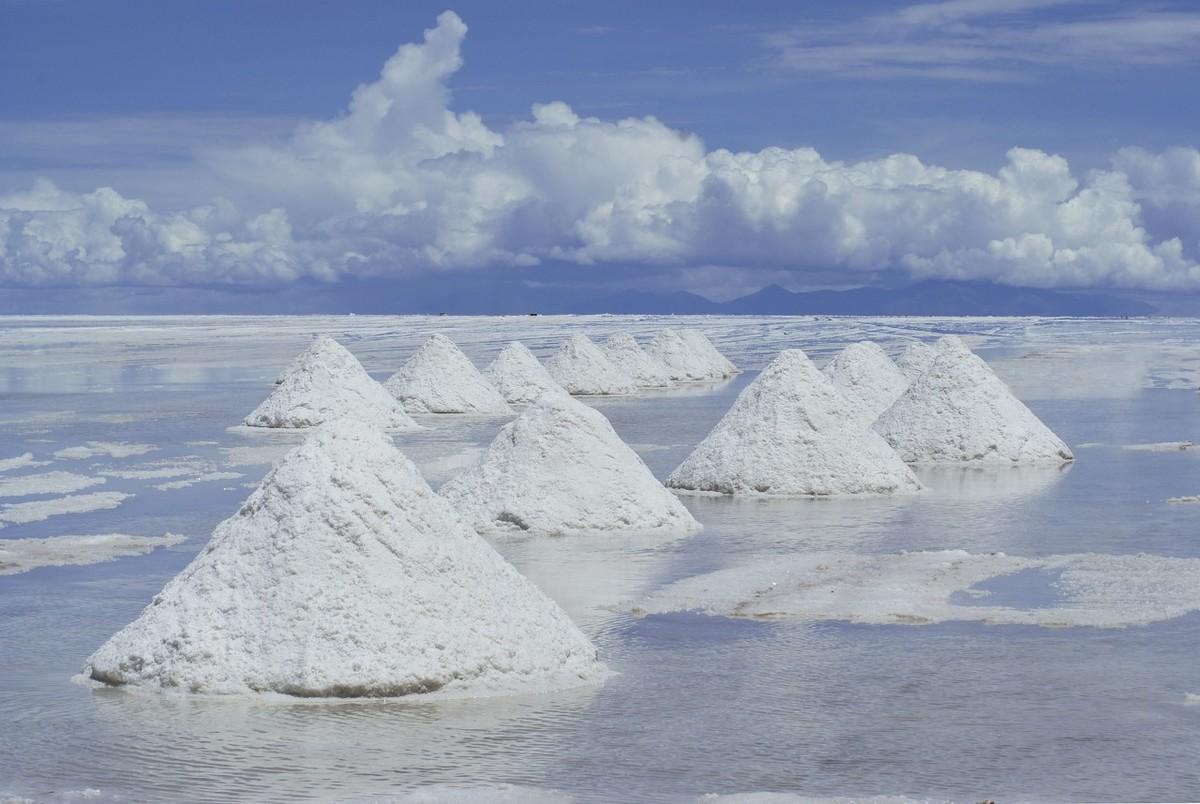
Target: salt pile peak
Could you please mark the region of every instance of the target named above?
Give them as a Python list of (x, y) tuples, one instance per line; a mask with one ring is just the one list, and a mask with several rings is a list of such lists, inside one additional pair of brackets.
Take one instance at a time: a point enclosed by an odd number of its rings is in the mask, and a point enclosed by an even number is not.
[(639, 388), (657, 388), (668, 387), (673, 384), (668, 371), (662, 364), (650, 357), (629, 333), (617, 333), (609, 337), (601, 348), (608, 360), (630, 376)]
[(585, 395), (619, 395), (636, 393), (637, 387), (634, 382), (626, 373), (609, 361), (602, 351), (586, 335), (576, 334), (565, 341), (547, 363), (546, 368), (553, 379), (570, 394)]
[(908, 344), (899, 358), (895, 361), (897, 366), (910, 382), (927, 370), (937, 356), (939, 348), (935, 345), (921, 341), (913, 341)]
[(319, 336), (281, 374), (273, 391), (243, 422), (249, 426), (275, 428), (302, 428), (315, 426), (341, 417), (355, 417), (392, 431), (403, 431), (420, 429), (403, 408), (382, 386), (370, 377), (356, 358), (335, 340), (327, 336)]
[(666, 328), (657, 332), (646, 349), (647, 354), (665, 367), (670, 378), (679, 381), (705, 381), (720, 380), (737, 372), (736, 367), (717, 351), (702, 333), (691, 331), (682, 331)]
[(903, 396), (876, 421), (875, 428), (908, 462), (961, 462), (1015, 464), (1038, 463), (1060, 463), (1074, 459), (1070, 449), (1021, 402), (983, 360), (971, 352), (959, 338), (951, 336), (939, 340), (935, 360), (910, 386)]
[(234, 515), (217, 526), (207, 547), (130, 623), (88, 658), (85, 676), (104, 683), (207, 693), (272, 692), (305, 697), (381, 697), (435, 692), (477, 694), (561, 688), (596, 681), (606, 674), (593, 645), (558, 607), (494, 551), (435, 493), (385, 434), (361, 422), (346, 420), (324, 426), (284, 457)]
[(565, 395), (546, 395), (501, 430), (479, 462), (440, 488), (440, 493), (480, 531), (512, 530), (554, 535), (638, 532), (662, 534), (687, 533), (701, 528), (682, 503), (655, 478), (638, 455), (622, 441), (603, 414)]
[(384, 383), (384, 387), (412, 413), (456, 413), (503, 414), (511, 412), (503, 396), (482, 375), (451, 339), (441, 334), (434, 334)]
[(852, 407), (854, 419), (863, 427), (869, 427), (879, 415), (892, 405), (907, 388), (909, 382), (901, 371), (878, 344), (867, 340), (848, 345), (829, 361), (822, 371), (843, 394)]
[(508, 403), (516, 405), (530, 404), (546, 393), (566, 393), (531, 351), (520, 341), (512, 341), (506, 345), (483, 371), (484, 377), (495, 387)]
[(744, 389), (724, 417), (665, 482), (670, 487), (707, 492), (785, 496), (814, 496), (911, 493), (921, 490), (921, 484), (896, 453), (875, 433), (859, 426), (846, 414), (848, 404), (844, 397), (799, 349), (782, 351), (757, 379)]

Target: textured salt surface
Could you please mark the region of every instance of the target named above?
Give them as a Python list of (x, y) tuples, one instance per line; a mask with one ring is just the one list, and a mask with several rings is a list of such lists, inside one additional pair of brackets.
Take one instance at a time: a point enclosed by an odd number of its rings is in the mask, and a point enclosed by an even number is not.
[(875, 423), (875, 428), (907, 462), (1059, 463), (1073, 459), (1070, 449), (1026, 407), (991, 370), (985, 362), (972, 353), (959, 338), (951, 336), (939, 340), (937, 357), (891, 408), (884, 412)]
[(919, 481), (884, 440), (846, 415), (847, 400), (800, 350), (785, 350), (742, 392), (722, 419), (666, 481), (669, 487), (708, 492), (789, 496), (813, 496), (910, 493), (921, 490)]
[(406, 411), (413, 413), (456, 413), (505, 414), (512, 411), (503, 397), (450, 339), (440, 334), (434, 334), (384, 383), (385, 389), (402, 403)]
[(622, 395), (635, 393), (637, 388), (633, 380), (619, 368), (611, 363), (600, 349), (587, 336), (576, 334), (564, 341), (559, 350), (546, 362), (546, 368), (553, 379), (571, 395)]
[(823, 367), (822, 371), (841, 392), (850, 404), (852, 417), (863, 427), (868, 427), (904, 393), (909, 383), (904, 374), (888, 356), (879, 345), (873, 342), (865, 341), (848, 345)]
[(1190, 441), (1177, 441), (1173, 442), (1164, 442), (1137, 444), (1122, 445), (1122, 450), (1135, 451), (1166, 452), (1178, 452), (1185, 451), (1194, 447), (1194, 443)]
[(185, 541), (183, 536), (169, 533), (162, 536), (139, 536), (120, 534), (76, 535), (6, 540), (0, 540), (0, 575), (23, 573), (39, 567), (48, 566), (90, 564), (113, 560), (120, 557), (145, 554), (157, 547), (174, 545)]
[(432, 784), (401, 793), (390, 793), (384, 796), (348, 799), (342, 804), (569, 804), (574, 801), (573, 797), (555, 790), (506, 784), (496, 785), (464, 785)]
[(739, 369), (723, 354), (718, 350), (704, 333), (695, 329), (683, 329), (678, 332), (683, 339), (691, 348), (693, 352), (710, 367), (712, 371), (719, 374), (721, 378), (728, 377), (738, 373)]
[(546, 393), (564, 393), (564, 389), (557, 383), (538, 359), (520, 341), (512, 341), (505, 346), (483, 372), (484, 377), (496, 388), (507, 402), (514, 405), (530, 404)]
[(378, 383), (371, 378), (356, 358), (332, 338), (320, 336), (284, 370), (272, 392), (243, 422), (248, 426), (274, 428), (305, 428), (343, 417), (355, 417), (392, 431), (404, 431), (420, 429), (397, 401)]
[(702, 334), (665, 328), (656, 333), (645, 350), (650, 357), (665, 367), (670, 378), (677, 381), (709, 381), (722, 379), (736, 372), (736, 367), (720, 354)]
[(607, 673), (591, 644), (562, 611), (476, 535), (430, 487), (385, 434), (358, 420), (341, 420), (325, 426), (284, 457), (235, 515), (218, 525), (209, 544), (141, 613), (90, 657), (84, 675), (107, 683), (214, 693), (275, 692), (298, 696), (396, 696), (422, 693), (485, 694), (574, 686), (599, 680)]
[(896, 365), (910, 382), (920, 376), (930, 366), (939, 352), (934, 345), (921, 341), (913, 341), (907, 345), (901, 355), (895, 360)]
[(69, 472), (53, 471), (38, 474), (0, 478), (0, 498), (18, 497), (47, 494), (68, 494), (105, 483), (105, 477), (91, 477)]
[(768, 792), (748, 792), (721, 795), (715, 794), (707, 794), (697, 799), (698, 804), (702, 802), (716, 802), (720, 804), (954, 804), (948, 800), (917, 798), (902, 796), (830, 797), (816, 797), (790, 793)]
[(440, 492), (477, 530), (513, 530), (552, 535), (632, 532), (655, 533), (687, 533), (701, 528), (682, 503), (655, 478), (638, 455), (623, 443), (603, 414), (564, 395), (547, 395), (502, 429), (478, 463), (441, 487)]
[[(875, 556), (825, 552), (778, 558), (689, 578), (665, 587), (634, 607), (640, 614), (693, 610), (721, 616), (819, 621), (834, 620), (875, 624), (922, 624), (957, 621), (1061, 627), (1076, 626), (1119, 628), (1174, 618), (1200, 609), (1200, 559), (1136, 555), (1076, 554), (1031, 558), (948, 550)], [(990, 592), (971, 588), (982, 582), (1025, 570), (1041, 570), (1050, 604), (1026, 607), (987, 605)], [(956, 603), (956, 593), (964, 593), (978, 603)]]
[(183, 479), (165, 482), (154, 486), (158, 490), (163, 491), (183, 489), (202, 483), (224, 480), (237, 479), (244, 477), (242, 473), (226, 471), (207, 472)]
[(117, 492), (97, 492), (89, 494), (66, 496), (59, 498), (8, 504), (0, 508), (0, 528), (7, 524), (24, 524), (45, 520), (53, 516), (80, 513), (85, 513), (116, 508), (125, 500), (135, 495)]
[(639, 388), (659, 388), (672, 386), (673, 382), (665, 366), (652, 358), (641, 348), (633, 337), (626, 333), (617, 333), (610, 336), (600, 348), (612, 364), (616, 366), (629, 376)]
[(34, 457), (32, 453), (27, 452), (11, 458), (4, 459), (0, 459), (0, 472), (6, 472), (14, 469), (40, 465), (43, 463), (34, 461)]
[(54, 457), (59, 459), (72, 460), (86, 459), (102, 455), (118, 459), (142, 455), (158, 449), (156, 446), (147, 444), (116, 442), (87, 441), (85, 445), (63, 449), (54, 453)]
[(1200, 495), (1188, 495), (1182, 496), (1168, 498), (1167, 502), (1171, 504), (1189, 504), (1200, 503)]

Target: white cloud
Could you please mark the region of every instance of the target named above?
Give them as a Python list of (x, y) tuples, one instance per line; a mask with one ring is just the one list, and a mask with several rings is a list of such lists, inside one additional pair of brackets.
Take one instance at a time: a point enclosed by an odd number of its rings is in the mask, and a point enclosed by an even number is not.
[[(345, 112), (333, 120), (301, 125), (286, 142), (208, 150), (203, 163), (224, 181), (228, 197), (186, 211), (162, 212), (108, 188), (76, 194), (39, 181), (29, 191), (0, 197), (0, 282), (17, 285), (134, 283), (157, 284), (262, 283), (535, 264), (542, 261), (679, 267), (738, 266), (766, 273), (895, 270), (919, 277), (973, 278), (1040, 286), (1200, 287), (1195, 212), (1200, 206), (1200, 154), (1190, 148), (1156, 154), (1129, 148), (1116, 155), (1112, 169), (1077, 176), (1062, 157), (1016, 147), (997, 173), (945, 169), (904, 154), (855, 163), (827, 161), (815, 150), (770, 148), (754, 153), (706, 150), (701, 140), (650, 117), (610, 121), (580, 117), (564, 102), (534, 104), (530, 118), (493, 131), (474, 113), (453, 111), (447, 83), (462, 64), (460, 49), (467, 26), (447, 11), (420, 44), (403, 45), (384, 66), (379, 79), (356, 89)], [(1004, 7), (1013, 14), (1033, 2), (960, 1), (909, 8), (915, 26), (930, 16), (963, 20)]]

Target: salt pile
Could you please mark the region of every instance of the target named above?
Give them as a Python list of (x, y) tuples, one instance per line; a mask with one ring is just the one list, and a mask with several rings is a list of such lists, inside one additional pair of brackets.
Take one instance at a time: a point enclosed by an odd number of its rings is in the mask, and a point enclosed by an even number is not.
[(1074, 459), (1070, 449), (1020, 401), (982, 359), (972, 353), (958, 337), (940, 339), (936, 359), (910, 386), (903, 396), (876, 421), (875, 428), (907, 462), (1058, 463)]
[(512, 341), (504, 347), (482, 373), (508, 403), (516, 405), (530, 404), (546, 393), (564, 393), (563, 388), (558, 384), (532, 352), (519, 341)]
[(848, 402), (801, 350), (785, 350), (742, 392), (723, 418), (665, 482), (675, 488), (731, 494), (764, 494), (786, 496), (812, 496), (909, 493), (919, 491), (922, 485), (894, 451), (876, 433), (858, 426), (847, 414)]
[(646, 349), (647, 355), (665, 367), (670, 378), (679, 381), (709, 381), (722, 379), (737, 372), (736, 367), (715, 349), (702, 333), (691, 331), (678, 331), (667, 328), (657, 332)]
[(848, 345), (825, 365), (822, 371), (841, 392), (850, 404), (855, 421), (863, 427), (868, 427), (903, 394), (909, 384), (907, 378), (878, 344), (866, 341)]
[(633, 380), (619, 368), (611, 363), (601, 350), (586, 336), (577, 334), (565, 341), (557, 352), (546, 364), (546, 368), (553, 379), (570, 394), (583, 395), (618, 395), (635, 393), (637, 388)]
[(566, 615), (480, 538), (431, 489), (386, 435), (361, 421), (343, 420), (324, 426), (282, 459), (235, 515), (218, 525), (205, 549), (155, 597), (134, 622), (122, 629), (88, 659), (84, 675), (100, 682), (210, 693), (274, 692), (305, 697), (395, 696), (434, 692), (479, 694), (565, 687), (600, 680), (606, 672), (590, 642)]
[(618, 333), (609, 337), (601, 347), (607, 359), (630, 376), (639, 388), (659, 388), (672, 386), (672, 382), (669, 373), (663, 365), (646, 354), (633, 337), (626, 333)]
[(899, 358), (895, 361), (897, 366), (909, 381), (915, 380), (930, 366), (937, 355), (937, 349), (932, 345), (919, 341), (912, 341), (905, 349)]
[(435, 333), (384, 384), (385, 388), (402, 403), (407, 411), (415, 413), (454, 413), (503, 414), (512, 412), (505, 399), (479, 372), (471, 362), (448, 337)]
[(247, 426), (277, 428), (301, 428), (314, 426), (342, 417), (355, 417), (393, 431), (420, 429), (398, 402), (370, 377), (356, 358), (329, 336), (319, 336), (282, 374), (274, 390), (244, 421)]
[(520, 530), (552, 535), (609, 533), (632, 531), (644, 533), (687, 533), (701, 528), (678, 499), (658, 482), (637, 454), (621, 440), (602, 413), (564, 395), (547, 395), (503, 428), (478, 463), (440, 489), (440, 493), (479, 530)]

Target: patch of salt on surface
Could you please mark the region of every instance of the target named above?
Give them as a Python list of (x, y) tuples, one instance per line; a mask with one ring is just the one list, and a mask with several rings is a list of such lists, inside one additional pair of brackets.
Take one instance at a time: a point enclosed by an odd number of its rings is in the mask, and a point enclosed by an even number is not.
[(914, 381), (928, 369), (938, 354), (938, 350), (934, 345), (921, 341), (913, 341), (908, 344), (894, 363), (910, 382)]
[(652, 533), (689, 533), (701, 528), (683, 504), (655, 478), (635, 451), (625, 444), (601, 412), (563, 395), (547, 395), (504, 427), (477, 463), (441, 488), (440, 493), (480, 531), (521, 531), (552, 535), (634, 532)]
[(641, 348), (633, 337), (626, 333), (617, 333), (610, 336), (600, 348), (612, 364), (616, 366), (629, 376), (639, 388), (659, 388), (670, 387), (673, 383), (665, 366), (651, 357)]
[(207, 693), (271, 692), (303, 697), (374, 697), (422, 694), (467, 695), (533, 691), (595, 683), (607, 675), (594, 647), (562, 611), (505, 561), (429, 488), (415, 467), (382, 432), (359, 420), (340, 420), (320, 428), (280, 461), (234, 515), (217, 526), (207, 547), (159, 593), (134, 622), (119, 631), (88, 659), (84, 676), (104, 683)]
[(921, 490), (921, 483), (881, 437), (846, 417), (847, 400), (800, 350), (785, 350), (740, 394), (726, 414), (666, 481), (669, 487), (705, 492), (786, 496), (815, 496), (912, 493)]
[(383, 795), (345, 799), (343, 804), (523, 804), (570, 804), (575, 798), (556, 790), (507, 784), (458, 786), (447, 784), (429, 784), (407, 791)]
[(42, 566), (83, 565), (110, 561), (121, 557), (147, 554), (157, 547), (177, 545), (186, 539), (178, 534), (168, 533), (161, 536), (139, 536), (120, 534), (76, 535), (6, 540), (0, 540), (0, 575), (19, 574)]
[(696, 799), (698, 804), (712, 802), (719, 804), (954, 804), (948, 800), (910, 798), (906, 796), (827, 797), (815, 797), (789, 793), (767, 792), (748, 792), (725, 794), (707, 794)]
[(656, 333), (644, 351), (652, 358), (665, 367), (670, 379), (678, 381), (710, 381), (722, 379), (736, 372), (736, 367), (720, 354), (701, 333), (664, 328)]
[(54, 516), (114, 509), (127, 499), (135, 495), (118, 492), (97, 492), (88, 494), (67, 496), (51, 499), (8, 504), (0, 507), (0, 527), (10, 524), (24, 524), (42, 521)]
[[(1200, 559), (1136, 555), (1076, 554), (1029, 558), (950, 550), (881, 555), (823, 552), (771, 559), (682, 580), (659, 590), (633, 608), (640, 614), (693, 610), (729, 617), (915, 625), (954, 621), (974, 621), (995, 625), (1034, 625), (1048, 627), (1124, 628), (1174, 618), (1200, 609)], [(1053, 605), (1024, 608), (986, 604), (990, 592), (972, 588), (979, 583), (1025, 570), (1045, 571), (1046, 583), (1055, 600)], [(954, 602), (955, 593), (966, 593), (980, 603), (967, 605)]]
[(1191, 504), (1200, 503), (1200, 495), (1187, 495), (1183, 496), (1173, 497), (1167, 499), (1167, 503), (1172, 504)]
[(106, 483), (105, 477), (92, 477), (64, 471), (53, 471), (37, 474), (0, 478), (0, 498), (6, 498), (48, 494), (68, 494)]
[(183, 489), (202, 483), (241, 478), (245, 476), (241, 473), (225, 471), (215, 471), (204, 473), (178, 480), (162, 483), (155, 486), (156, 490), (165, 491)]
[(103, 455), (111, 458), (120, 459), (142, 455), (157, 450), (157, 446), (146, 444), (123, 442), (112, 442), (88, 441), (83, 445), (59, 450), (54, 453), (54, 457), (63, 460), (81, 460)]
[(174, 460), (144, 465), (149, 468), (121, 469), (104, 469), (99, 474), (120, 479), (133, 480), (148, 480), (176, 478), (201, 473), (207, 464), (197, 460), (174, 459)]
[(5, 472), (20, 468), (34, 467), (44, 465), (48, 462), (43, 462), (35, 461), (32, 453), (28, 452), (11, 458), (4, 459), (0, 459), (0, 472)]
[(204, 446), (216, 446), (220, 444), (220, 441), (206, 440), (197, 440), (193, 441), (184, 441), (185, 446), (193, 447)]
[(1177, 441), (1173, 442), (1164, 442), (1122, 445), (1121, 449), (1128, 451), (1171, 452), (1181, 452), (1192, 448), (1196, 445), (1190, 441)]
[(271, 394), (243, 420), (250, 427), (279, 428), (308, 428), (337, 418), (354, 417), (391, 431), (407, 431), (421, 429), (390, 394), (378, 383), (370, 377), (355, 356), (329, 336), (319, 336), (284, 370)]
[(411, 413), (444, 413), (505, 414), (512, 412), (503, 396), (476, 368), (463, 352), (446, 336), (434, 333), (384, 384), (384, 388), (404, 405), (405, 410)]
[(1070, 449), (1017, 398), (981, 358), (974, 355), (956, 335), (939, 339), (935, 361), (910, 386), (900, 399), (879, 417), (873, 426), (907, 462), (1058, 463), (1074, 459)]
[(483, 371), (484, 377), (498, 390), (508, 403), (515, 405), (526, 405), (534, 402), (546, 393), (565, 394), (564, 389), (556, 382), (543, 365), (524, 344), (518, 341), (510, 341)]
[(1200, 693), (1185, 693), (1184, 700), (1185, 705), (1195, 705), (1200, 706)]
[(868, 427), (903, 394), (909, 384), (904, 374), (878, 344), (867, 340), (848, 345), (828, 362), (822, 371), (841, 392), (851, 406), (851, 414), (861, 426)]
[(220, 448), (226, 465), (230, 467), (270, 465), (274, 463), (296, 445), (293, 441), (276, 443), (255, 445), (248, 445)]
[(560, 386), (572, 395), (622, 395), (636, 393), (637, 387), (633, 380), (618, 367), (611, 363), (601, 350), (586, 335), (576, 334), (564, 341), (557, 352), (546, 363), (547, 371)]

